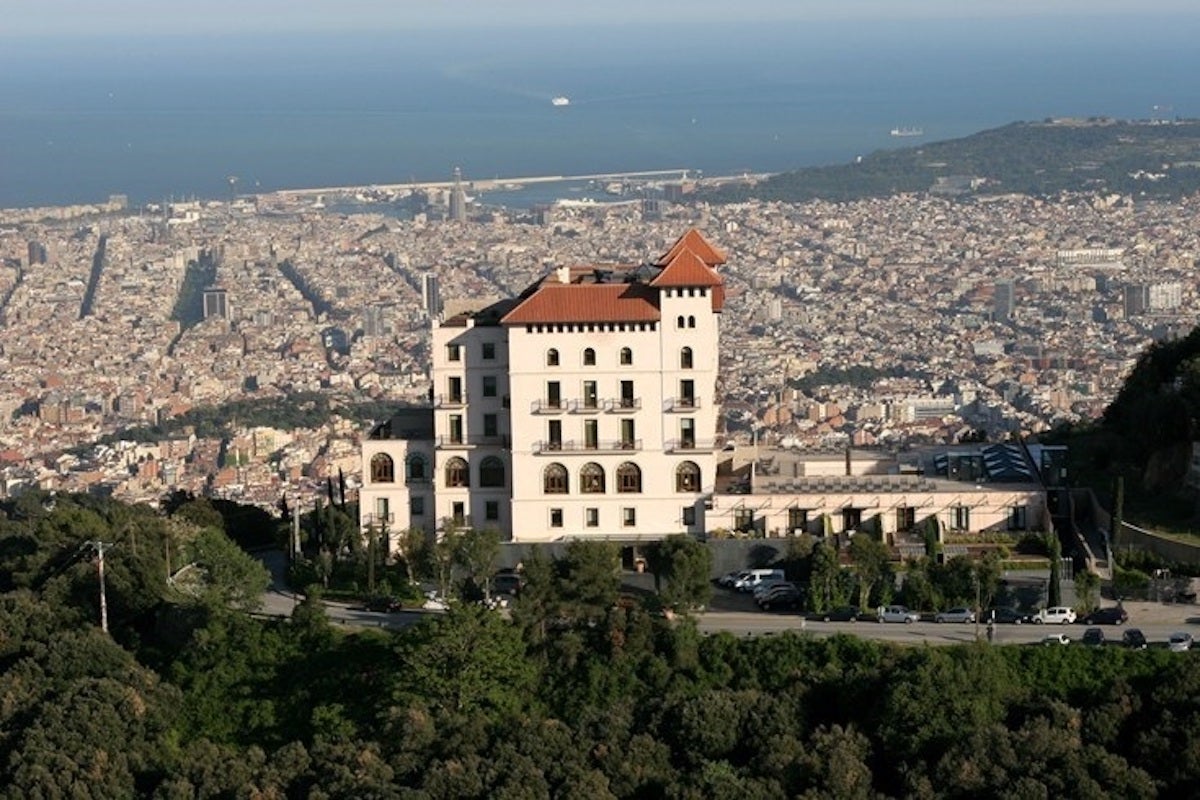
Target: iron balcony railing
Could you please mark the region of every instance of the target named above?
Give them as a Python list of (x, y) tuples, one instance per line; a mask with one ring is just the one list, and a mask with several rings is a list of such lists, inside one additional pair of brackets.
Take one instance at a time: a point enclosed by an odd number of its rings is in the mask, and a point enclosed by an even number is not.
[(671, 398), (667, 399), (664, 404), (664, 410), (667, 412), (683, 412), (695, 410), (700, 408), (700, 398), (692, 396), (686, 397)]
[(468, 397), (466, 393), (439, 394), (434, 397), (435, 407), (443, 408), (454, 407), (462, 407), (468, 405)]
[(443, 435), (437, 437), (437, 446), (444, 449), (453, 448), (462, 448), (478, 446), (490, 446), (507, 447), (510, 443), (510, 437), (506, 435), (477, 435)]
[(605, 400), (604, 405), (605, 410), (611, 413), (631, 413), (640, 410), (641, 406), (641, 399), (634, 397), (621, 397)]
[(576, 453), (621, 452), (640, 451), (642, 447), (642, 439), (620, 439), (616, 440), (598, 440), (594, 442), (589, 442), (585, 440), (568, 440), (564, 441), (546, 440), (534, 442), (532, 450), (535, 454)]
[(531, 402), (531, 413), (540, 414), (556, 414), (563, 413), (566, 409), (567, 404), (562, 399), (538, 399)]
[(703, 440), (688, 438), (668, 440), (664, 445), (664, 451), (669, 453), (680, 452), (705, 452), (715, 450), (722, 446), (720, 440)]

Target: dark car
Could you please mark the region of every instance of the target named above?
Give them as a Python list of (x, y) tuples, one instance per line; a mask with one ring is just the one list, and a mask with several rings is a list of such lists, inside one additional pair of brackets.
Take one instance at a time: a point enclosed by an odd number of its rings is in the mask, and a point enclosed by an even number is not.
[(797, 587), (791, 584), (782, 584), (769, 590), (762, 596), (756, 599), (762, 609), (768, 611), (774, 609), (794, 609), (800, 607), (803, 602), (803, 592)]
[(396, 612), (402, 610), (402, 605), (400, 600), (394, 597), (382, 596), (369, 597), (365, 604), (366, 610), (376, 612)]
[(491, 579), (491, 592), (494, 594), (502, 594), (516, 596), (524, 586), (525, 581), (522, 576), (514, 572), (501, 571), (494, 575)]
[(1145, 636), (1141, 630), (1136, 628), (1132, 628), (1124, 631), (1122, 638), (1123, 645), (1132, 649), (1147, 649), (1147, 641)]
[(1128, 614), (1123, 607), (1119, 606), (1110, 607), (1097, 609), (1091, 612), (1083, 618), (1083, 622), (1088, 625), (1097, 625), (1102, 624), (1121, 625), (1128, 621)]
[(813, 615), (826, 622), (836, 621), (849, 622), (857, 622), (861, 613), (861, 609), (856, 606), (841, 606), (827, 611), (821, 614)]
[(1023, 624), (1031, 621), (1031, 617), (1012, 608), (1002, 607), (998, 607), (989, 611), (983, 618), (999, 624)]
[(1084, 645), (1093, 646), (1102, 646), (1105, 642), (1105, 636), (1103, 630), (1097, 627), (1090, 627), (1085, 631), (1081, 641)]

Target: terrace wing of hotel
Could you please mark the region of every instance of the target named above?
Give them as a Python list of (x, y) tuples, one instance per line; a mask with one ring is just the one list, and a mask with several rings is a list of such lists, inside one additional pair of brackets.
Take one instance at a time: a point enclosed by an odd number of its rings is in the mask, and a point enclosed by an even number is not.
[(822, 536), (867, 530), (902, 549), (932, 522), (938, 531), (1048, 530), (1045, 479), (1059, 469), (1058, 453), (1019, 444), (975, 444), (897, 453), (863, 451), (824, 453), (727, 444), (718, 433), (721, 417), (717, 388), (719, 328), (725, 293), (720, 271), (726, 256), (690, 229), (658, 261), (636, 265), (564, 266), (550, 272), (515, 298), (459, 304), (433, 323), (432, 401), (428, 407), (404, 409), (373, 429), (364, 444), (360, 523), (389, 535), (413, 527), (435, 535), (451, 527), (492, 527), (512, 542), (552, 542), (578, 538), (608, 539), (633, 545), (684, 532), (701, 538), (732, 533), (777, 537), (803, 531)]

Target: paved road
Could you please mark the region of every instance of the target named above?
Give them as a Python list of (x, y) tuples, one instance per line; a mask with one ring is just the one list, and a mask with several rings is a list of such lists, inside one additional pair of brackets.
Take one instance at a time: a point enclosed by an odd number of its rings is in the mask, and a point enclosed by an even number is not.
[[(698, 627), (705, 634), (727, 631), (737, 636), (763, 636), (792, 631), (824, 636), (842, 633), (869, 639), (909, 644), (939, 645), (971, 642), (985, 635), (986, 625), (921, 622), (908, 624), (861, 621), (855, 623), (810, 621), (795, 613), (770, 613), (759, 611), (748, 596), (716, 588), (711, 610), (697, 616)], [(1124, 626), (1101, 626), (1107, 639), (1119, 641), (1126, 627), (1140, 628), (1151, 643), (1163, 643), (1174, 631), (1189, 631), (1200, 642), (1200, 606), (1125, 602), (1131, 621)], [(327, 614), (335, 624), (360, 627), (403, 629), (437, 612), (416, 611), (393, 613), (371, 612), (342, 603), (325, 602)], [(268, 616), (289, 617), (298, 601), (286, 586), (286, 555), (278, 550), (257, 554), (272, 574), (272, 584), (263, 597), (261, 612)], [(1083, 625), (1023, 625), (996, 625), (995, 644), (1027, 644), (1042, 641), (1047, 635), (1061, 632), (1078, 642), (1087, 627)]]

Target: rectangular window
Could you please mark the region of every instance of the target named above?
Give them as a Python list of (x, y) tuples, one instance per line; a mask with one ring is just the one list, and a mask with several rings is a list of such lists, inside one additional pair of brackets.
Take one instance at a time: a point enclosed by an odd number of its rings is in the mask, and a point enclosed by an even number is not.
[(734, 510), (734, 529), (739, 532), (747, 532), (753, 530), (754, 526), (754, 509), (741, 507)]
[(425, 509), (424, 497), (420, 496), (410, 496), (409, 502), (410, 512), (410, 516), (415, 517), (420, 517), (424, 515)]
[(494, 360), (496, 356), (496, 345), (492, 342), (484, 342), (482, 345), (482, 358), (485, 360)]
[(695, 387), (694, 380), (686, 379), (680, 381), (680, 405), (686, 407), (691, 407), (695, 405)]
[(583, 386), (583, 402), (584, 408), (593, 409), (597, 408), (598, 403), (597, 390), (597, 381), (584, 381)]
[(559, 528), (563, 527), (563, 510), (560, 508), (552, 508), (550, 511), (550, 526), (553, 528)]
[(585, 448), (590, 449), (598, 449), (598, 423), (595, 419), (584, 420), (584, 428)]
[(454, 444), (463, 444), (463, 419), (461, 415), (456, 414), (449, 417), (449, 430), (450, 442)]
[(970, 508), (966, 506), (957, 506), (953, 508), (954, 514), (954, 522), (953, 529), (964, 531), (970, 530)]
[(461, 347), (457, 344), (449, 344), (447, 347), (447, 357), (448, 361), (453, 362), (461, 361)]
[(803, 508), (794, 507), (788, 509), (788, 531), (792, 534), (798, 534), (807, 530), (808, 520), (808, 510)]
[(381, 524), (390, 522), (390, 507), (389, 498), (383, 497), (377, 497), (375, 505), (375, 514), (376, 522)]
[(620, 383), (620, 406), (623, 408), (634, 408), (634, 385), (632, 380), (622, 380)]
[(483, 423), (484, 435), (488, 437), (494, 437), (498, 436), (498, 415), (493, 413), (488, 413), (483, 415)]
[(499, 501), (485, 501), (485, 518), (489, 521), (499, 521)]
[(548, 436), (549, 448), (555, 450), (560, 450), (562, 447), (562, 425), (561, 420), (550, 420), (548, 423)]
[(682, 521), (685, 526), (694, 526), (696, 523), (696, 510), (695, 506), (688, 506), (682, 508)]
[(462, 378), (457, 376), (452, 376), (448, 378), (448, 395), (450, 402), (459, 403), (463, 401)]
[(1023, 505), (1012, 506), (1010, 510), (1009, 526), (1010, 530), (1027, 530), (1028, 526), (1028, 519), (1027, 521), (1028, 510), (1027, 506)]
[(695, 420), (692, 418), (684, 418), (680, 420), (681, 443), (682, 447), (688, 449), (694, 449), (696, 445), (695, 430)]
[(561, 386), (559, 381), (548, 381), (546, 387), (546, 405), (550, 408), (561, 408)]
[(915, 507), (901, 507), (896, 510), (896, 527), (897, 531), (903, 532), (912, 530), (915, 526)]
[(452, 502), (452, 519), (455, 525), (462, 525), (466, 524), (465, 506), (464, 502)]
[(630, 418), (621, 419), (621, 433), (620, 444), (622, 449), (633, 449), (635, 445), (635, 421)]
[(496, 397), (498, 384), (497, 377), (493, 375), (485, 375), (482, 379), (482, 396), (487, 397)]
[(599, 526), (599, 508), (590, 507), (585, 509), (585, 526), (589, 528), (594, 528)]
[(622, 509), (622, 522), (624, 527), (636, 527), (636, 509), (631, 507), (626, 507)]

